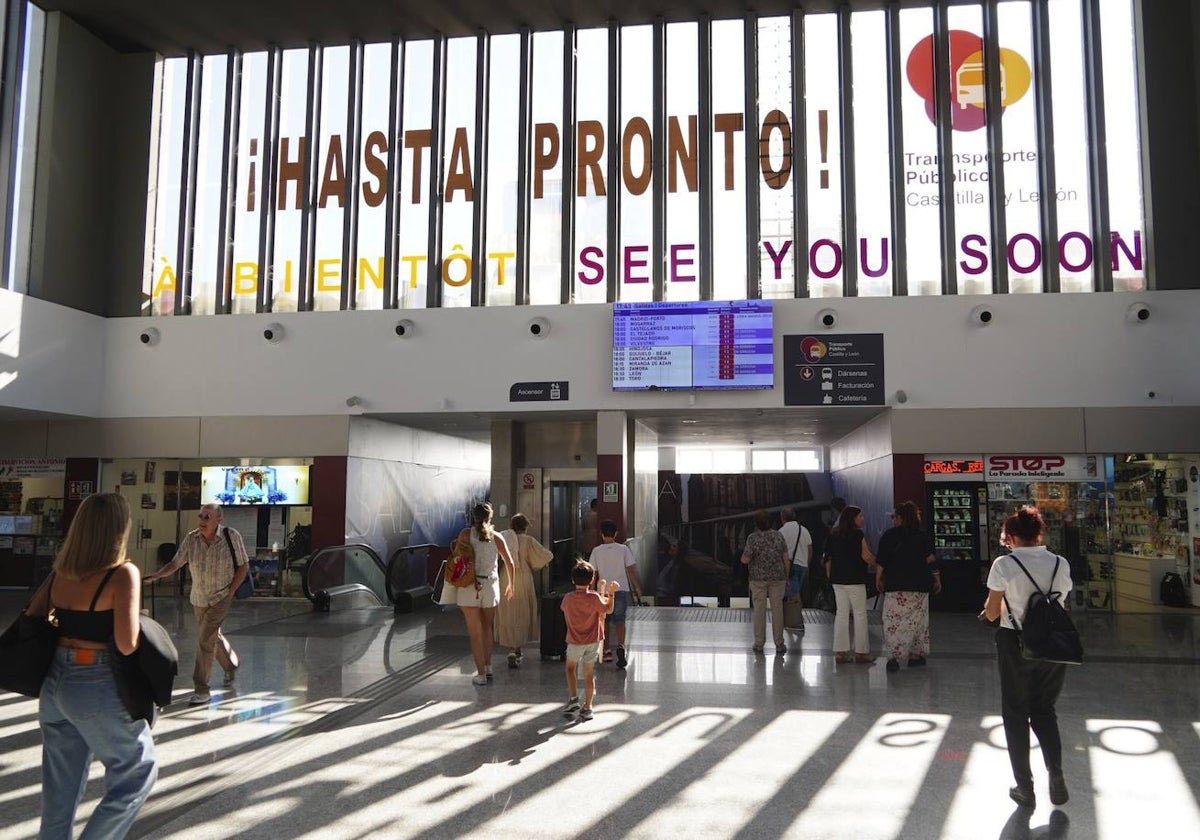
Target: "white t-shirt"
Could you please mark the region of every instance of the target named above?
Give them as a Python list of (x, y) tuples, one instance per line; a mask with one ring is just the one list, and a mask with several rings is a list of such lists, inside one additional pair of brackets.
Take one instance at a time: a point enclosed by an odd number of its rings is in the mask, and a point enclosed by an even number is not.
[(589, 561), (597, 570), (601, 579), (609, 581), (617, 581), (621, 587), (621, 591), (630, 592), (630, 585), (625, 569), (636, 564), (634, 556), (626, 545), (614, 542), (598, 545), (592, 550)]
[[(809, 552), (812, 545), (812, 539), (808, 530), (797, 522), (793, 520), (784, 523), (779, 530), (785, 541), (788, 558), (794, 558), (795, 564), (808, 568)], [(795, 543), (799, 540), (799, 546)]]
[[(1001, 606), (1001, 626), (1010, 629), (1014, 629), (1009, 617), (1009, 608), (1019, 624), (1023, 621), (1028, 599), (1038, 590), (1009, 554), (995, 558), (987, 580), (988, 590), (1004, 591), (1009, 607)], [(1013, 552), (1044, 593), (1052, 591), (1058, 593), (1058, 600), (1066, 605), (1073, 585), (1068, 561), (1052, 553), (1044, 546), (1015, 548)], [(1054, 574), (1055, 560), (1058, 560), (1058, 572)]]

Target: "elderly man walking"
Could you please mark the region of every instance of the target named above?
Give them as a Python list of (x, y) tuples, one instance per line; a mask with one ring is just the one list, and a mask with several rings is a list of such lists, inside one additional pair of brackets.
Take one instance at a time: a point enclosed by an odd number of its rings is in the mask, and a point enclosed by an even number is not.
[(224, 670), (224, 685), (232, 685), (239, 663), (238, 656), (220, 629), (228, 613), (236, 591), (248, 572), (248, 560), (242, 536), (235, 530), (222, 524), (223, 514), (220, 505), (209, 504), (202, 507), (198, 515), (198, 527), (187, 534), (172, 561), (158, 571), (144, 576), (144, 580), (152, 582), (168, 577), (185, 565), (189, 566), (192, 578), (190, 599), (196, 621), (198, 638), (193, 675), (194, 691), (187, 702), (190, 707), (207, 704), (211, 698), (209, 682), (214, 656)]

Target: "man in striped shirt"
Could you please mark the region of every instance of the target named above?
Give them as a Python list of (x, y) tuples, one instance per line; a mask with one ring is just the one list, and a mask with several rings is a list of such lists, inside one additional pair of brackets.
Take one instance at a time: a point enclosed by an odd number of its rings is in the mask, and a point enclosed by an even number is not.
[(191, 706), (206, 705), (211, 699), (209, 682), (214, 656), (224, 670), (224, 685), (232, 685), (239, 662), (236, 652), (221, 631), (221, 625), (228, 613), (236, 590), (248, 572), (248, 560), (242, 536), (235, 530), (222, 525), (223, 514), (220, 505), (209, 504), (202, 507), (198, 515), (198, 527), (185, 537), (172, 561), (158, 571), (144, 576), (144, 580), (152, 582), (170, 576), (183, 566), (188, 564), (192, 576), (191, 601), (197, 625), (198, 641), (193, 674), (194, 690), (187, 703)]

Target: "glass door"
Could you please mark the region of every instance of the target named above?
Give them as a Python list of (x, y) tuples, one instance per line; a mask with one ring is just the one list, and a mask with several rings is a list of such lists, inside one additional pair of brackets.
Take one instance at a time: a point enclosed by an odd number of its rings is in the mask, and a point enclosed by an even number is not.
[(567, 469), (562, 470), (546, 470), (544, 477), (544, 521), (549, 523), (549, 547), (555, 556), (550, 566), (551, 587), (565, 584), (576, 553), (584, 553), (586, 540), (584, 532), (589, 523), (588, 516), (595, 517), (591, 502), (598, 497), (595, 471)]

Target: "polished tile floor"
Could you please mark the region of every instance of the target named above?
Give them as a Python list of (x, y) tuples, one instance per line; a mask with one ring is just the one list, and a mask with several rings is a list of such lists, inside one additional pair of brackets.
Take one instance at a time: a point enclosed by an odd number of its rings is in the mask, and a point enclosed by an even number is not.
[[(403, 617), (377, 608), (314, 614), (303, 601), (250, 601), (237, 604), (226, 627), (243, 660), (234, 690), (216, 691), (211, 706), (188, 709), (194, 628), (186, 603), (159, 599), (155, 614), (177, 637), (182, 660), (175, 700), (155, 726), (161, 777), (130, 836), (161, 838), (607, 838), (931, 840), (1047, 837), (1114, 840), (1200, 837), (1200, 611), (1158, 616), (1079, 616), (1090, 662), (1071, 671), (1059, 707), (1071, 801), (1058, 811), (1049, 806), (1043, 771), (1037, 774), (1039, 805), (1030, 813), (1011, 804), (990, 629), (963, 615), (934, 614), (929, 667), (886, 673), (882, 658), (873, 665), (834, 665), (831, 616), (809, 610), (807, 633), (789, 635), (786, 656), (753, 656), (747, 611), (698, 608), (631, 609), (629, 670), (601, 669), (595, 719), (569, 722), (559, 714), (565, 698), (563, 665), (529, 654), (520, 670), (509, 670), (497, 650), (495, 683), (475, 688), (461, 617), (435, 608)], [(0, 838), (33, 838), (38, 827), (40, 742), (35, 701), (0, 693)], [(102, 769), (95, 764), (79, 814), (81, 824), (103, 791)], [(5, 627), (21, 603), (17, 596), (0, 593), (0, 615)], [(877, 616), (871, 627), (873, 651), (881, 646)]]

